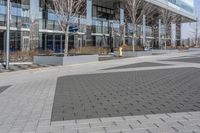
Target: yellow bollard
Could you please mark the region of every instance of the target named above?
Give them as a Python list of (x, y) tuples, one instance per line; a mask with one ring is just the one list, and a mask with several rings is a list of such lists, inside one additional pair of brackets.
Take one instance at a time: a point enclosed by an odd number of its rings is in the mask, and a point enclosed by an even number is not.
[(122, 57), (123, 55), (123, 48), (121, 46), (119, 49), (119, 56)]

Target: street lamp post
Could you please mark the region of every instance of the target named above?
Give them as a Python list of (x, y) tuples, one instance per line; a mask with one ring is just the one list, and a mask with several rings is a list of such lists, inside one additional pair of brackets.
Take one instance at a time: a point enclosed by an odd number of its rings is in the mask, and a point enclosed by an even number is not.
[(142, 27), (143, 33), (143, 45), (146, 45), (146, 15), (143, 15), (143, 27), (142, 25), (143, 29)]
[(9, 54), (10, 44), (9, 46), (10, 40), (10, 0), (7, 0), (7, 21), (6, 36), (6, 69), (9, 69)]
[(114, 39), (113, 38), (113, 22), (109, 22), (109, 37), (110, 35), (109, 43), (111, 51), (112, 52), (114, 52), (113, 43)]
[(196, 33), (195, 37), (196, 49), (198, 46), (198, 34), (199, 30), (198, 32), (199, 24), (198, 26), (199, 22), (199, 18), (197, 16), (196, 29)]
[(161, 28), (162, 24), (161, 23), (161, 19), (159, 19), (159, 24), (158, 29), (159, 27), (158, 32), (158, 38), (159, 48), (161, 48)]

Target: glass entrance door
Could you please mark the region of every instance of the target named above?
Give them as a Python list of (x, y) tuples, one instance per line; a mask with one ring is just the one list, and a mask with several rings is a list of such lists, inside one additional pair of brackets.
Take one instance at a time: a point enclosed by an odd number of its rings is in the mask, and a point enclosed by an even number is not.
[(78, 47), (81, 48), (82, 48), (83, 44), (82, 38), (78, 38)]
[(22, 51), (29, 51), (30, 49), (30, 38), (27, 36), (23, 36), (23, 42), (21, 48)]
[(53, 51), (53, 35), (47, 35), (47, 50)]
[(60, 34), (48, 34), (44, 33), (43, 35), (42, 33), (42, 44), (41, 42), (43, 50), (45, 51), (49, 50), (55, 53), (63, 53), (64, 47), (64, 35)]
[(4, 32), (0, 32), (0, 53), (4, 51)]
[(17, 31), (11, 31), (10, 34), (10, 50), (11, 52), (20, 51), (21, 47), (21, 32)]
[(4, 37), (4, 33), (6, 33), (2, 31), (1, 33), (0, 31), (0, 62), (3, 62), (4, 52), (5, 45), (4, 40), (5, 42)]

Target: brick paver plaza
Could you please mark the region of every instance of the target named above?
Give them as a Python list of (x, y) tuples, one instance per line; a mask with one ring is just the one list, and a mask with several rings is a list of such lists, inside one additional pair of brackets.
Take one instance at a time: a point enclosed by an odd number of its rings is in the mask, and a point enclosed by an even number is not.
[(176, 52), (164, 55), (157, 55), (145, 57), (130, 58), (119, 60), (115, 60), (98, 62), (66, 66), (62, 66), (30, 70), (5, 73), (0, 74), (0, 133), (200, 133), (200, 65), (199, 61), (200, 57), (200, 52), (196, 51), (180, 53)]
[(107, 117), (127, 116), (151, 114), (171, 113), (180, 112), (200, 111), (200, 69), (196, 68), (178, 68), (174, 69), (154, 70), (145, 71), (109, 73), (103, 74), (82, 75), (61, 77), (58, 79), (53, 109), (52, 118), (53, 121), (96, 118)]

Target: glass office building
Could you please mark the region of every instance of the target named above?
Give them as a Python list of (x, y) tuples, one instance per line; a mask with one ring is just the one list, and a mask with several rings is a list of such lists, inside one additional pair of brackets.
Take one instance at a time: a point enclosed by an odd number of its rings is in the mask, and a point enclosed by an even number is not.
[[(126, 21), (126, 11), (123, 0), (86, 0), (86, 12), (77, 18), (77, 20), (70, 26), (69, 49), (83, 47), (88, 46), (101, 47), (116, 48), (122, 44), (122, 35), (121, 33), (123, 24), (125, 35), (125, 40), (126, 44), (131, 45), (132, 40), (133, 28), (130, 23)], [(49, 10), (47, 5), (39, 0), (11, 0), (11, 19), (10, 46), (10, 51), (28, 51), (36, 49), (44, 50), (51, 50), (56, 53), (63, 52), (64, 48), (64, 34), (60, 28), (55, 15)], [(193, 15), (193, 0), (145, 0), (156, 7), (167, 8), (173, 12), (180, 15), (178, 16), (181, 18), (176, 27), (180, 28), (180, 24), (186, 22), (190, 22), (195, 21), (195, 17)], [(144, 36), (148, 43), (154, 46), (158, 45), (158, 25), (159, 17), (158, 12), (155, 11), (151, 16), (146, 15), (145, 24), (145, 34), (143, 29), (144, 25), (144, 21), (141, 20), (141, 23), (138, 23), (137, 29), (137, 35), (135, 38), (136, 44), (139, 45), (143, 44)], [(6, 29), (6, 0), (0, 0), (0, 51), (4, 51), (5, 47)], [(177, 30), (176, 39), (180, 39), (180, 34)], [(75, 27), (78, 27), (78, 31), (71, 30)], [(45, 0), (47, 4), (49, 0)], [(164, 27), (162, 31), (164, 32)]]

